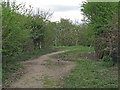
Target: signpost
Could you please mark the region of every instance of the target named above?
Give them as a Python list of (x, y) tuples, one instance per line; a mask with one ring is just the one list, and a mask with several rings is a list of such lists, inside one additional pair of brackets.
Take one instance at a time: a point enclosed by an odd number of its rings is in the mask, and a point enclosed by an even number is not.
[(63, 29), (59, 29), (55, 28), (53, 29), (56, 30), (56, 48), (57, 46), (57, 33), (58, 29), (60, 31)]

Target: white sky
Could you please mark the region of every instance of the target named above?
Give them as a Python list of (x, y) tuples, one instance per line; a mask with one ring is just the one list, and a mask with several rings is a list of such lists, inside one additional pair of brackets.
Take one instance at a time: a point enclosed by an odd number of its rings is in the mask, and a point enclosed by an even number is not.
[(85, 0), (9, 0), (12, 1), (16, 1), (16, 4), (25, 3), (26, 3), (27, 6), (31, 5), (34, 9), (35, 10), (38, 8), (45, 10), (49, 10), (49, 8), (51, 12), (54, 12), (52, 17), (51, 20), (52, 21), (59, 21), (61, 17), (62, 18), (66, 18), (74, 21), (77, 20), (78, 20), (80, 23), (82, 18), (83, 20), (83, 15), (80, 13), (83, 13), (79, 10), (81, 9), (80, 7), (83, 1), (87, 1)]

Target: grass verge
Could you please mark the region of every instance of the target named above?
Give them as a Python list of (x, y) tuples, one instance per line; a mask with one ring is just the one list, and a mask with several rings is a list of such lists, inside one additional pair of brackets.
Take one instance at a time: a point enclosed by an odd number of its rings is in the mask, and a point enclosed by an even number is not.
[[(64, 79), (60, 80), (59, 82), (59, 85), (64, 88), (118, 88), (118, 69), (117, 65), (111, 67), (105, 66), (107, 65), (103, 63), (105, 62), (100, 61), (96, 61), (88, 59), (78, 59), (74, 58), (77, 57), (83, 53), (87, 53), (89, 48), (90, 47), (85, 47), (79, 46), (81, 47), (60, 47), (58, 48), (63, 49), (65, 50), (69, 48), (71, 51), (64, 53), (54, 56), (54, 57), (58, 58), (58, 57), (62, 59), (63, 60), (68, 61), (72, 61), (76, 63), (78, 65), (73, 69), (71, 70), (69, 75), (65, 76)], [(67, 59), (65, 58), (71, 55), (75, 56), (69, 59)], [(92, 52), (94, 51), (94, 50), (93, 48), (88, 51)], [(60, 83), (61, 82), (63, 82), (63, 84)]]

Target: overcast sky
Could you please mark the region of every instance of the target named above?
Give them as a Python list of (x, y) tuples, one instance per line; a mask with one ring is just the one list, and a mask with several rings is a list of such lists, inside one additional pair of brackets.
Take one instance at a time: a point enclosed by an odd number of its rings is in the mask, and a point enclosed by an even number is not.
[[(34, 9), (35, 10), (38, 8), (45, 10), (49, 10), (49, 8), (51, 12), (54, 12), (53, 17), (52, 15), (51, 21), (59, 21), (61, 17), (62, 18), (66, 18), (74, 21), (77, 20), (78, 20), (80, 23), (82, 18), (83, 20), (83, 15), (80, 13), (83, 13), (79, 10), (81, 9), (80, 7), (83, 1), (87, 1), (85, 0), (15, 0), (16, 2), (16, 4), (25, 3), (25, 1), (27, 6), (31, 5)], [(11, 1), (13, 0), (9, 0)]]

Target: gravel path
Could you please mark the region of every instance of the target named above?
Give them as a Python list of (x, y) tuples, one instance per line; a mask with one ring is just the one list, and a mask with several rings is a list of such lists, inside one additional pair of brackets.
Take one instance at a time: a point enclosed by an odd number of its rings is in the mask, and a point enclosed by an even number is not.
[(25, 69), (24, 70), (25, 74), (21, 76), (21, 78), (14, 82), (10, 85), (10, 88), (58, 88), (58, 86), (56, 84), (57, 81), (65, 75), (68, 74), (71, 69), (75, 67), (76, 64), (73, 62), (60, 60), (53, 58), (49, 57), (56, 54), (58, 54), (63, 53), (67, 51), (60, 51), (58, 52), (54, 52), (50, 54), (47, 54), (42, 56), (37, 59), (26, 61), (21, 63)]

